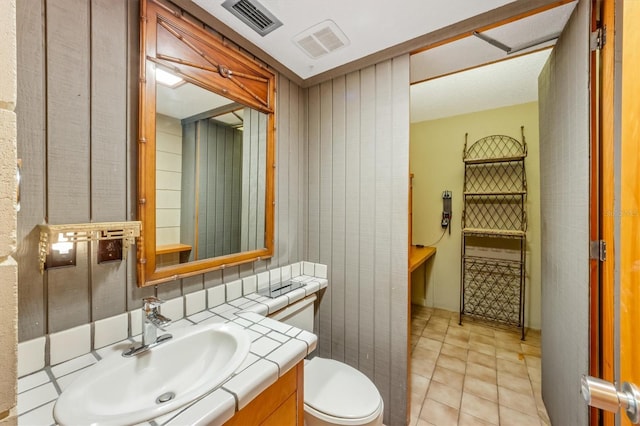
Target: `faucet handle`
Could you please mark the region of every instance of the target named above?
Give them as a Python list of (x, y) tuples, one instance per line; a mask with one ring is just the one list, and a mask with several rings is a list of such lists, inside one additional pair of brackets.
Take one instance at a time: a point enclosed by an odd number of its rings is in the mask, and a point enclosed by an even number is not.
[(153, 296), (149, 296), (142, 299), (143, 303), (143, 309), (144, 311), (148, 311), (154, 309), (158, 307), (165, 302), (165, 301)]

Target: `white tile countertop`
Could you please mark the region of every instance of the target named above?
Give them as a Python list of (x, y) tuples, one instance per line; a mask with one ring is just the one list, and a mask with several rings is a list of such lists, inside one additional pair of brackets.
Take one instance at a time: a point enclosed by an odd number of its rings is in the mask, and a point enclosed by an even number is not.
[[(174, 319), (167, 330), (198, 324), (222, 322), (232, 323), (245, 329), (251, 340), (250, 352), (243, 363), (230, 378), (198, 400), (182, 408), (150, 421), (148, 425), (221, 424), (225, 422), (316, 348), (317, 338), (314, 334), (265, 317), (328, 286), (325, 265), (301, 262), (222, 285), (167, 301), (161, 308), (163, 314)], [(56, 424), (53, 418), (53, 408), (58, 397), (71, 382), (87, 368), (111, 353), (123, 351), (139, 339), (141, 325), (140, 308), (128, 313), (49, 335), (49, 342), (43, 337), (19, 344), (18, 424), (32, 426)], [(304, 282), (305, 286), (276, 298), (267, 298), (256, 293), (261, 287), (292, 278)], [(49, 365), (43, 365), (48, 342), (50, 357)], [(94, 348), (86, 346), (90, 339), (93, 332)], [(122, 326), (130, 329), (123, 336)]]

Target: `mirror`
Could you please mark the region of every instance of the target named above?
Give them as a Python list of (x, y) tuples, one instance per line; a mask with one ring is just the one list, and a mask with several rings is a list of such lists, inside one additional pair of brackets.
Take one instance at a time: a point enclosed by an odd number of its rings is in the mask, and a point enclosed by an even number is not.
[(138, 285), (145, 286), (270, 257), (273, 251), (274, 87), (275, 75), (261, 65), (225, 45), (217, 38), (163, 3), (148, 0), (141, 2), (141, 45), (139, 179), (139, 215), (142, 222), (141, 238), (138, 244)]

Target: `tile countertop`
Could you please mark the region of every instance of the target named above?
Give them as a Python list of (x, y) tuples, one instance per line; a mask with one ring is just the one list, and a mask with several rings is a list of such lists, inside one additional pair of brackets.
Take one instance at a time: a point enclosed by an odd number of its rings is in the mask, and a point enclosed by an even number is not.
[[(247, 358), (231, 377), (196, 402), (145, 423), (151, 426), (197, 424), (222, 424), (230, 419), (236, 411), (241, 409), (316, 348), (317, 338), (314, 334), (265, 317), (326, 287), (328, 283), (325, 278), (299, 276), (307, 282), (305, 286), (279, 297), (271, 299), (252, 293), (202, 311), (173, 322), (166, 330), (197, 324), (224, 322), (236, 324), (246, 330), (252, 342)], [(60, 363), (21, 377), (18, 381), (18, 424), (31, 426), (56, 424), (53, 418), (53, 408), (60, 393), (85, 369), (111, 353), (128, 348), (137, 339), (133, 337)]]

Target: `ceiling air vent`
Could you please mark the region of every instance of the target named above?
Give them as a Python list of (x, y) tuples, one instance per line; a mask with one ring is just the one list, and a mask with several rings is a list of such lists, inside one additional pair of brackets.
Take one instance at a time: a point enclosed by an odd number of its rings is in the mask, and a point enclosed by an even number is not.
[(222, 6), (262, 36), (264, 36), (282, 25), (282, 22), (275, 17), (272, 13), (256, 0), (225, 0), (222, 4)]
[(334, 22), (330, 20), (326, 20), (300, 33), (293, 38), (294, 43), (299, 47), (309, 56), (314, 59), (320, 57), (343, 47), (349, 44), (349, 40), (346, 36)]

